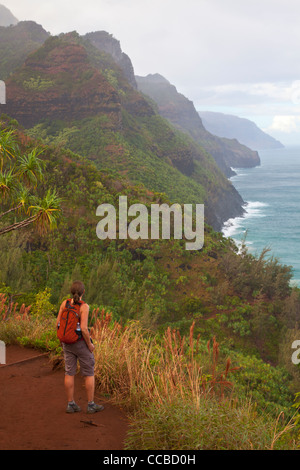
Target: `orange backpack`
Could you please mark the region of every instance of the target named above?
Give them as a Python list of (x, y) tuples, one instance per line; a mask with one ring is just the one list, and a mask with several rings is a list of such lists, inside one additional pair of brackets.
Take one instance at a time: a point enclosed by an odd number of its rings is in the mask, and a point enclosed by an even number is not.
[(72, 299), (67, 299), (66, 304), (61, 316), (57, 331), (57, 335), (60, 341), (67, 344), (71, 344), (76, 342), (81, 339), (80, 318), (79, 312), (81, 305), (85, 303), (82, 301), (78, 304), (71, 304), (70, 301)]

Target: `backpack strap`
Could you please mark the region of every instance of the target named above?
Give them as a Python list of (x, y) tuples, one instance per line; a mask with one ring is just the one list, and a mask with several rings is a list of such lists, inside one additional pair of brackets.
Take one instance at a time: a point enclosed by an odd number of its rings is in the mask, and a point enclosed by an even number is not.
[[(67, 299), (66, 301), (65, 308), (72, 310), (76, 315), (79, 319), (80, 318), (79, 313), (79, 312), (76, 307), (75, 304), (73, 306), (70, 301), (72, 299)], [(81, 306), (81, 302), (80, 305), (78, 306)]]

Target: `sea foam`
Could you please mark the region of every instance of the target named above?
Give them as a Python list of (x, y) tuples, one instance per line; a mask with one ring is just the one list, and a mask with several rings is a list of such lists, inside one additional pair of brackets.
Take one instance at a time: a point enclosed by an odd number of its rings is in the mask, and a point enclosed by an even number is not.
[[(233, 237), (236, 235), (242, 235), (246, 232), (245, 223), (246, 220), (251, 218), (258, 217), (265, 217), (266, 215), (264, 210), (269, 204), (258, 201), (248, 201), (243, 207), (245, 212), (242, 216), (234, 218), (229, 219), (225, 222), (223, 227), (222, 232), (225, 237)], [(247, 244), (251, 244), (251, 242), (247, 242)]]

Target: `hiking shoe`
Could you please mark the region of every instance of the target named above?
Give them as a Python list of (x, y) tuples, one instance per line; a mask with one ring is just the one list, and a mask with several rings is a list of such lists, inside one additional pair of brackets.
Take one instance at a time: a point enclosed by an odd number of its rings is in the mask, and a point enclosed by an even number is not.
[(91, 403), (93, 404), (88, 404), (87, 409), (87, 413), (92, 414), (90, 413), (95, 413), (103, 410), (104, 408), (104, 406), (96, 404), (97, 403)]
[(81, 410), (81, 409), (75, 402), (73, 403), (68, 403), (66, 410), (66, 413), (71, 413), (80, 412)]

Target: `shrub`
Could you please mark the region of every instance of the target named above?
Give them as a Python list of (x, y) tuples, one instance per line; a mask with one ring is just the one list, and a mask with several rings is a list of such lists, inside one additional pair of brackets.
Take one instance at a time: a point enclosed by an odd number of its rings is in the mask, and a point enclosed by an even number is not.
[(32, 307), (32, 314), (39, 316), (45, 317), (46, 316), (52, 316), (55, 311), (55, 307), (50, 301), (51, 294), (51, 290), (49, 288), (45, 288), (44, 290), (36, 294), (35, 298), (35, 302)]
[(30, 315), (30, 310), (31, 306), (25, 307), (24, 303), (19, 309), (18, 307), (18, 303), (8, 303), (7, 298), (4, 294), (0, 294), (0, 339), (8, 344), (19, 344), (30, 347), (52, 351), (61, 352), (60, 344), (56, 336), (55, 322), (55, 318), (50, 316), (41, 318), (39, 315)]
[(191, 400), (182, 400), (180, 396), (174, 395), (160, 403), (151, 403), (146, 409), (139, 412), (134, 418), (129, 430), (125, 445), (126, 450), (136, 450), (141, 449), (152, 450), (262, 450), (279, 449), (285, 445), (276, 429), (272, 420), (267, 420), (257, 415), (251, 403), (245, 402), (242, 406), (230, 401), (220, 402), (214, 398), (200, 400), (198, 404)]

